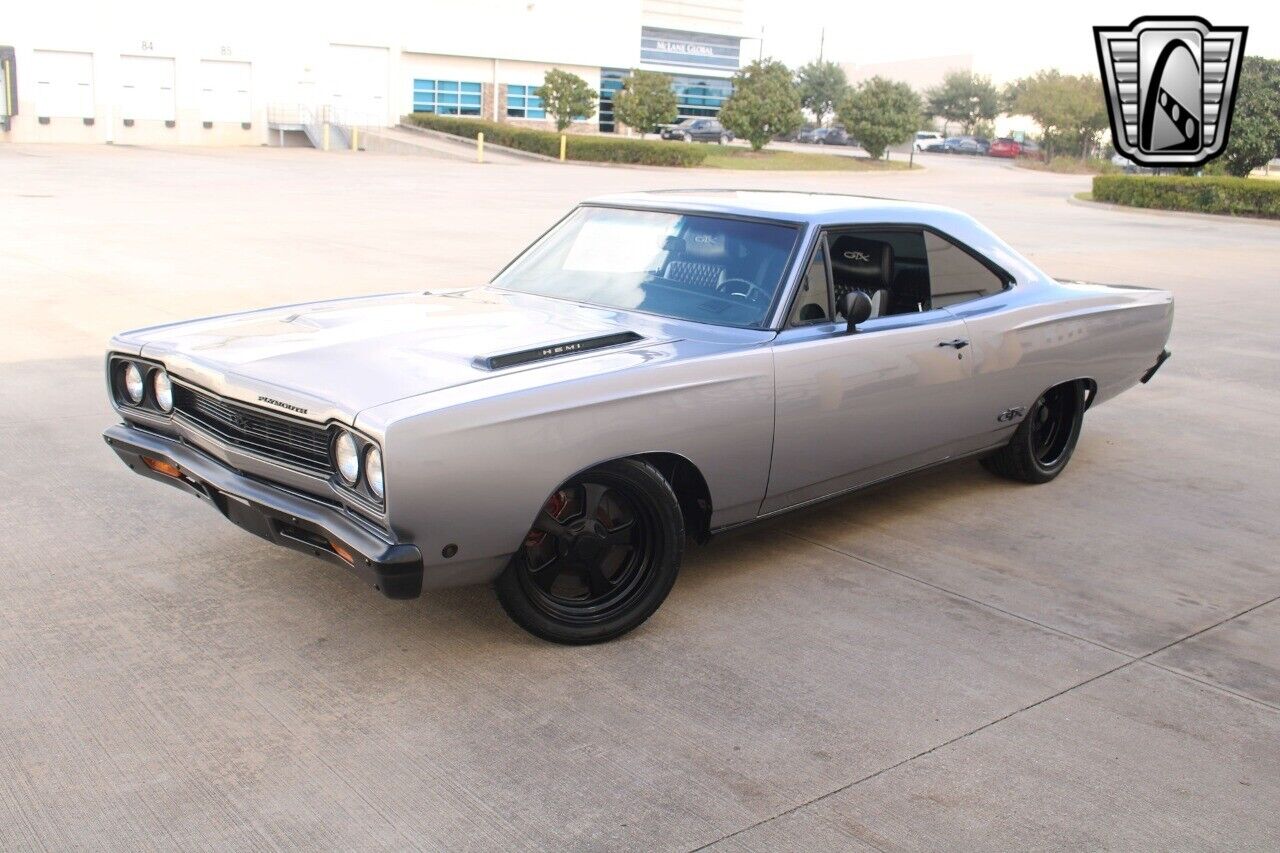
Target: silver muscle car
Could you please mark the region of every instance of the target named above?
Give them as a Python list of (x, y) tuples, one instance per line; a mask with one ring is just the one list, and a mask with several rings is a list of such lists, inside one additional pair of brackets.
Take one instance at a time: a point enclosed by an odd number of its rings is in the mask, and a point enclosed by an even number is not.
[(566, 643), (606, 641), (639, 625), (661, 604), (674, 583), (686, 542), (926, 467), (977, 455), (998, 475), (1037, 484), (1056, 478), (1073, 454), (1085, 410), (1150, 377), (1166, 358), (1173, 306), (1167, 291), (1054, 281), (969, 216), (940, 207), (850, 196), (698, 190), (621, 195), (587, 202), (571, 212), (483, 287), (401, 293), (282, 307), (137, 330), (114, 337), (107, 359), (108, 389), (123, 422), (106, 430), (105, 440), (133, 471), (193, 493), (238, 525), (276, 543), (344, 565), (391, 598), (412, 598), (433, 587), (491, 581), (510, 616), (539, 637)]

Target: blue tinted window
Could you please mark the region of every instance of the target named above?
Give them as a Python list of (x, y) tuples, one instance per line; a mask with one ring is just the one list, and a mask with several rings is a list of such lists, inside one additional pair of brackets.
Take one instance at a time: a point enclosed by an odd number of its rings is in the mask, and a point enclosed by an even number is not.
[(535, 119), (544, 119), (546, 115), (541, 99), (534, 94), (539, 87), (513, 84), (507, 84), (507, 115), (511, 117)]
[(450, 115), (480, 116), (482, 103), (482, 84), (478, 82), (417, 79), (413, 80), (413, 111)]
[(494, 282), (497, 287), (606, 307), (638, 311), (709, 324), (753, 328), (765, 326), (800, 231), (796, 226), (706, 216), (594, 207), (581, 207), (504, 271)]

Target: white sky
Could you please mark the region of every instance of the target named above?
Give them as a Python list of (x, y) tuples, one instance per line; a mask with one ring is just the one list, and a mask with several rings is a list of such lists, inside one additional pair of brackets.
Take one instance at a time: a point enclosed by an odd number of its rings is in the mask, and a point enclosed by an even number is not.
[[(817, 57), (821, 29), (826, 28), (825, 57), (841, 63), (867, 64), (954, 54), (973, 54), (977, 70), (1003, 82), (1050, 66), (1068, 73), (1098, 73), (1092, 26), (1125, 26), (1141, 15), (1200, 15), (1214, 25), (1249, 26), (1245, 53), (1280, 58), (1280, 2), (1154, 0), (1101, 2), (1094, 0), (872, 0), (746, 0), (745, 32), (758, 34), (763, 24), (764, 52), (794, 67)], [(743, 42), (743, 61), (756, 59), (759, 44), (753, 40)]]

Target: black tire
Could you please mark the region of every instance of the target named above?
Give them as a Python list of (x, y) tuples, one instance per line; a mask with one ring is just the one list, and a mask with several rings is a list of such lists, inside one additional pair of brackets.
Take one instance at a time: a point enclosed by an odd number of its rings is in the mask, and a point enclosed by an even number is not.
[(609, 641), (636, 628), (653, 614), (670, 592), (680, 569), (685, 539), (684, 521), (677, 498), (668, 483), (654, 466), (638, 460), (626, 459), (605, 463), (566, 482), (546, 501), (525, 541), (495, 585), (498, 599), (510, 617), (531, 634), (549, 641), (566, 644), (588, 644)]
[(1007, 445), (983, 459), (982, 464), (991, 472), (1006, 478), (1034, 484), (1047, 483), (1059, 475), (1069, 462), (1080, 435), (1085, 405), (1084, 382), (1071, 382), (1051, 388), (1033, 405)]

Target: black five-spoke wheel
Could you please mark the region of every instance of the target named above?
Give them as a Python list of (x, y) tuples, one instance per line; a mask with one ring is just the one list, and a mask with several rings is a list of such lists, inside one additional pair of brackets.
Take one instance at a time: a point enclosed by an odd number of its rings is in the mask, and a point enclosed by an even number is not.
[(1068, 464), (1080, 435), (1085, 404), (1085, 391), (1083, 382), (1070, 382), (1050, 389), (1034, 404), (1015, 432), (1008, 445), (983, 459), (983, 464), (994, 473), (1012, 479), (1033, 483), (1044, 483), (1055, 478)]
[(565, 643), (601, 642), (629, 631), (648, 618), (667, 595), (678, 571), (685, 533), (678, 503), (665, 479), (651, 466), (639, 460), (618, 460), (588, 471), (559, 487), (540, 509), (524, 542), (496, 586), (501, 603), (518, 623), (539, 637)]

